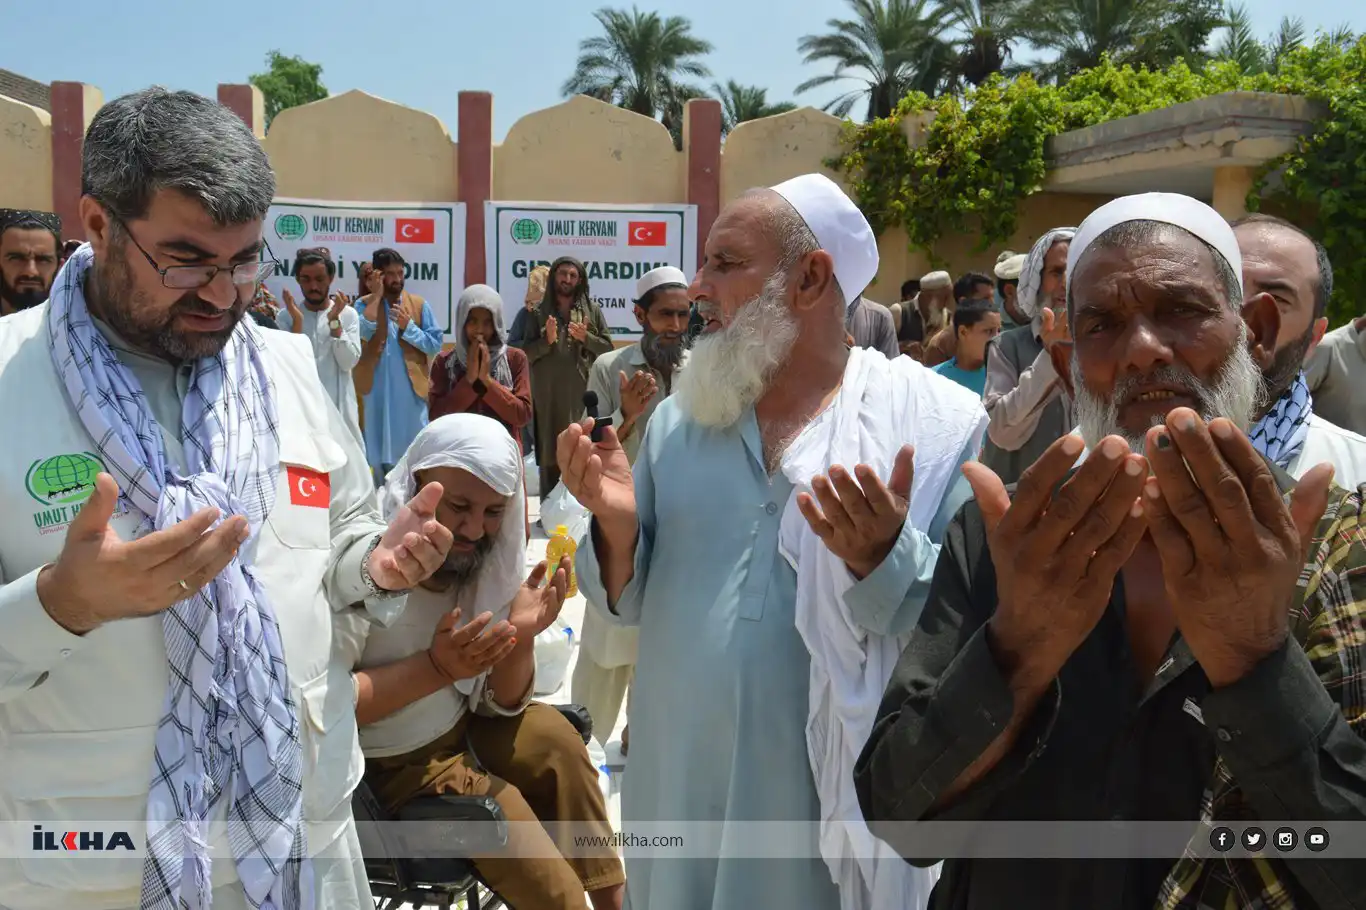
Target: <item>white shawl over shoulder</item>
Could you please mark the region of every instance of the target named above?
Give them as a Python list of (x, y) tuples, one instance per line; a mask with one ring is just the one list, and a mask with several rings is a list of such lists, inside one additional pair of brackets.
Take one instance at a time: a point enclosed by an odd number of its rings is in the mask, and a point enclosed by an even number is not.
[(868, 464), (886, 481), (901, 445), (914, 445), (914, 475), (908, 520), (915, 529), (927, 531), (955, 477), (962, 452), (979, 448), (988, 417), (974, 394), (903, 356), (889, 362), (880, 352), (853, 349), (835, 402), (798, 439), (784, 457), (783, 472), (796, 487), (783, 515), (779, 549), (797, 572), (796, 623), (811, 656), (807, 745), (821, 806), (821, 851), (841, 891), (842, 910), (924, 908), (938, 871), (911, 867), (868, 832), (853, 785), (853, 767), (872, 729), (879, 703), (907, 638), (873, 634), (855, 622), (844, 596), (855, 581), (842, 561), (833, 555), (812, 531), (796, 506), (796, 492), (810, 491), (811, 480), (836, 465)]

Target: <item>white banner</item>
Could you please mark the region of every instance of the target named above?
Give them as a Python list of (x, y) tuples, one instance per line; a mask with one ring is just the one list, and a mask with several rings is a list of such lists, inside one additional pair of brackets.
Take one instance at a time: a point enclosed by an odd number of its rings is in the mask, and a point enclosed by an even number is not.
[(286, 287), (301, 300), (292, 274), (296, 252), (302, 248), (326, 247), (339, 267), (334, 289), (356, 296), (361, 263), (369, 261), (376, 248), (394, 248), (406, 261), (406, 290), (427, 299), (436, 321), (450, 338), (455, 304), (463, 290), (465, 267), (465, 230), (466, 206), (462, 203), (372, 203), (276, 198), (267, 219), (266, 238), (283, 271), (264, 282), (278, 300)]
[(639, 339), (641, 329), (634, 316), (635, 282), (649, 270), (666, 265), (678, 267), (690, 278), (695, 272), (697, 241), (697, 207), (692, 205), (607, 205), (493, 201), (485, 203), (485, 249), (488, 281), (502, 295), (508, 326), (524, 304), (528, 273), (539, 264), (548, 265), (562, 256), (574, 256), (586, 265), (590, 295), (600, 306), (617, 343)]

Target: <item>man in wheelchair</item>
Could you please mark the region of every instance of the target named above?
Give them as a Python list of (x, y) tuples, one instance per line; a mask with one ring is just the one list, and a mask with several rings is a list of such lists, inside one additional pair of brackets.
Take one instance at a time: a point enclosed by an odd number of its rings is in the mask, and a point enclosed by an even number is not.
[[(622, 863), (607, 841), (612, 833), (597, 776), (579, 732), (555, 708), (532, 702), (535, 637), (559, 615), (567, 587), (567, 558), (548, 580), (544, 561), (523, 581), (525, 553), (523, 468), (517, 443), (497, 420), (466, 412), (438, 418), (421, 431), (381, 492), (383, 511), (397, 513), (422, 483), (440, 482), (444, 495), (435, 517), (453, 533), (455, 542), (443, 568), (410, 595), (404, 615), (386, 629), (358, 617), (339, 617), (336, 641), (342, 659), (352, 668), (360, 743), (366, 759), (365, 781), (389, 814), (419, 796), (448, 795), (493, 797), (509, 822), (506, 848), (472, 858), (480, 877), (512, 907), (530, 910), (584, 910), (586, 891), (596, 910), (622, 907), (625, 877)], [(575, 847), (568, 831), (556, 841), (542, 824), (563, 821), (575, 836), (603, 837), (601, 849)]]

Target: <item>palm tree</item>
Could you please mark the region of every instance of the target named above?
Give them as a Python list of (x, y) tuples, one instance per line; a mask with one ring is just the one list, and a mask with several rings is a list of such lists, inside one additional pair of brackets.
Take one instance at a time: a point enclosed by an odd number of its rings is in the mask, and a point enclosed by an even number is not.
[(787, 112), (796, 109), (796, 105), (789, 102), (770, 103), (767, 99), (767, 90), (761, 87), (741, 85), (732, 79), (723, 84), (713, 84), (713, 94), (722, 103), (723, 135), (727, 134), (741, 123)]
[(950, 76), (954, 50), (940, 37), (947, 24), (939, 21), (936, 10), (926, 8), (930, 0), (847, 0), (856, 17), (850, 20), (831, 19), (827, 23), (830, 33), (802, 37), (798, 47), (806, 63), (834, 62), (834, 72), (808, 79), (796, 88), (798, 94), (845, 79), (859, 79), (863, 85), (840, 95), (825, 105), (823, 109), (844, 118), (858, 101), (867, 99), (867, 120), (889, 116), (902, 98), (912, 90), (935, 94)]
[(1224, 24), (1222, 0), (1031, 0), (1024, 13), (1024, 37), (1033, 45), (1056, 56), (1034, 67), (1041, 78), (1059, 81), (1080, 70), (1096, 66), (1107, 55), (1117, 62), (1164, 66), (1181, 57), (1199, 57), (1211, 31)]
[[(1216, 59), (1234, 62), (1243, 73), (1251, 74), (1263, 72), (1267, 69), (1268, 61), (1267, 47), (1255, 36), (1250, 13), (1245, 5), (1236, 3), (1228, 5), (1225, 33), (1215, 48), (1214, 53)], [(1281, 35), (1296, 45), (1302, 40), (1302, 35), (1296, 38), (1291, 31), (1295, 25), (1288, 17), (1282, 20)], [(1302, 23), (1299, 27), (1302, 33)]]
[(960, 34), (953, 42), (957, 49), (957, 60), (954, 67), (956, 76), (972, 85), (979, 85), (993, 74), (1004, 70), (1011, 56), (1014, 43), (1018, 40), (1023, 30), (1022, 14), (1025, 7), (1023, 0), (941, 0), (937, 14), (947, 18)]
[(581, 41), (575, 71), (562, 87), (563, 95), (586, 94), (653, 118), (676, 116), (681, 109), (680, 98), (701, 96), (702, 91), (684, 80), (708, 78), (711, 72), (699, 58), (712, 51), (712, 44), (693, 36), (689, 19), (678, 16), (663, 18), (656, 12), (644, 13), (634, 6), (631, 11), (603, 8), (593, 14), (605, 33)]

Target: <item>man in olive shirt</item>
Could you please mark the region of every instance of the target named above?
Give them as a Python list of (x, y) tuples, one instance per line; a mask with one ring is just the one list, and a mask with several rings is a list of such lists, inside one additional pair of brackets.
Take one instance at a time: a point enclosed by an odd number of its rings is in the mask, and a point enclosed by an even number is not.
[[(1274, 298), (1264, 293), (1243, 304), (1241, 260), (1233, 232), (1208, 205), (1169, 193), (1118, 199), (1095, 211), (1077, 232), (1067, 262), (1068, 310), (1075, 347), (1054, 356), (1058, 372), (1073, 382), (1082, 434), (1056, 440), (1010, 492), (985, 465), (965, 465), (976, 496), (948, 527), (925, 609), (896, 668), (855, 774), (861, 807), (874, 832), (918, 865), (931, 863), (897, 821), (1189, 821), (1190, 842), (1164, 859), (947, 859), (930, 907), (960, 910), (1169, 910), (1205, 908), (1350, 908), (1366, 902), (1366, 863), (1336, 861), (1327, 853), (1213, 859), (1207, 823), (1298, 821), (1329, 825), (1366, 818), (1366, 686), (1362, 624), (1366, 609), (1366, 543), (1360, 534), (1365, 490), (1330, 489), (1330, 468), (1315, 466), (1297, 483), (1256, 453), (1245, 434), (1256, 408), (1261, 369), (1272, 361), (1280, 316)], [(1093, 454), (1073, 473), (1084, 442)]]

